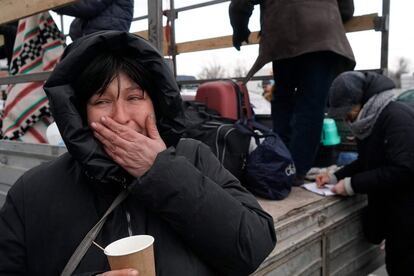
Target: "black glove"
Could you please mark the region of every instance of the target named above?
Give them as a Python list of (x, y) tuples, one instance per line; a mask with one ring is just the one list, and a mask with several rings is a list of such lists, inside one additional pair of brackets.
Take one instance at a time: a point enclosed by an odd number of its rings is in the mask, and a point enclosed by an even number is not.
[(233, 28), (233, 38), (232, 36), (233, 46), (238, 50), (240, 50), (240, 45), (241, 47), (242, 42), (244, 42), (248, 43), (248, 39), (251, 32), (250, 31), (248, 27), (249, 18), (250, 17), (242, 14), (238, 14), (230, 17), (231, 24)]
[(251, 32), (250, 31), (248, 28), (241, 28), (238, 30), (234, 30), (233, 37), (232, 36), (233, 46), (239, 51), (240, 51), (240, 47), (244, 41), (247, 43), (248, 43), (248, 39)]
[(232, 36), (233, 46), (238, 50), (240, 50), (240, 47), (243, 41), (248, 43), (248, 39), (250, 34), (250, 31), (248, 27), (249, 19), (255, 6), (249, 1), (238, 1), (232, 0), (229, 7), (229, 12), (230, 22), (233, 29), (233, 38)]
[(343, 23), (345, 23), (350, 20), (353, 16), (354, 12), (354, 5), (353, 0), (338, 0), (337, 2)]

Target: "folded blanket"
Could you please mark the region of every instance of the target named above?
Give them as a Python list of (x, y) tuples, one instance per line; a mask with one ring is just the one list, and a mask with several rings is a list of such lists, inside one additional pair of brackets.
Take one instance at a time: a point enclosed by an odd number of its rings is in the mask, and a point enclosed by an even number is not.
[[(18, 26), (13, 55), (10, 67), (10, 74), (15, 75), (26, 74), (52, 70), (58, 61), (64, 49), (64, 37), (56, 25), (49, 13), (45, 12), (28, 17), (20, 20)], [(47, 143), (45, 132), (49, 123), (53, 121), (50, 113), (48, 100), (43, 90), (43, 82), (34, 82), (30, 83), (22, 83), (9, 86), (7, 90), (7, 96), (2, 117), (3, 123), (2, 129), (3, 139), (20, 140), (26, 142), (43, 143)]]

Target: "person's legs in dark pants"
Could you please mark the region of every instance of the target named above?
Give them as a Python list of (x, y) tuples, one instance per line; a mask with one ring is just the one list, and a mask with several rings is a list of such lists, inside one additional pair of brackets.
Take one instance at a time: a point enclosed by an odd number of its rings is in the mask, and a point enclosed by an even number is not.
[[(326, 106), (329, 88), (337, 72), (336, 64), (337, 60), (336, 55), (328, 52), (321, 52), (319, 53), (312, 53), (289, 59), (289, 64), (290, 68), (289, 72), (290, 76), (286, 76), (284, 69), (279, 67), (278, 62), (274, 62), (274, 69), (276, 88), (278, 91), (280, 82), (284, 83), (283, 77), (287, 78), (290, 82), (294, 82), (294, 90), (296, 87), (296, 92), (292, 93), (292, 97), (287, 100), (276, 103), (282, 96), (275, 97), (272, 106), (290, 105), (287, 107), (278, 107), (278, 109), (272, 108), (272, 118), (280, 121), (284, 117), (289, 119), (291, 130), (287, 145), (295, 162), (298, 178), (302, 178), (312, 166), (320, 141), (324, 112)], [(283, 137), (284, 134), (279, 133), (277, 128), (278, 124), (274, 122), (275, 130)], [(290, 114), (280, 114), (288, 110)], [(278, 92), (283, 94), (283, 90)], [(281, 70), (282, 74), (278, 75)]]
[(293, 130), (290, 144), (291, 152), (294, 158), (298, 175), (305, 175), (312, 166), (319, 146), (320, 141), (325, 108), (327, 103), (329, 89), (332, 82), (336, 75), (335, 56), (325, 52), (320, 53), (314, 53), (301, 56), (298, 69), (300, 77), (296, 99), (293, 122)]
[(289, 147), (291, 135), (291, 124), (295, 103), (294, 98), (294, 94), (296, 86), (294, 70), (294, 62), (290, 59), (287, 59), (273, 62), (273, 75), (274, 73), (275, 84), (272, 96), (271, 107), (271, 113), (273, 124), (273, 129), (281, 138), (284, 143)]
[(391, 249), (387, 240), (386, 245), (386, 252), (385, 257), (386, 269), (389, 276), (395, 276), (414, 275), (414, 248), (395, 248)]

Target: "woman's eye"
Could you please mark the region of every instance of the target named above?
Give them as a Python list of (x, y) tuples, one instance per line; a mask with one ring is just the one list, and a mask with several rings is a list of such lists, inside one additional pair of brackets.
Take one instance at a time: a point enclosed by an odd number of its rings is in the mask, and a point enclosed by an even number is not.
[(95, 103), (93, 104), (97, 105), (101, 105), (110, 103), (110, 101), (108, 100), (103, 100), (102, 99), (95, 101)]
[(136, 101), (143, 100), (144, 98), (144, 96), (142, 95), (132, 95), (134, 96), (130, 96), (129, 95), (128, 100), (132, 101)]

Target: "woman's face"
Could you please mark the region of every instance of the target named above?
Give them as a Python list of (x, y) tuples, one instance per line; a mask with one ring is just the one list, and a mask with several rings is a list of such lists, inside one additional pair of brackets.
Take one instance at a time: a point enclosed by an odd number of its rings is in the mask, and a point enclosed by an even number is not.
[(102, 95), (95, 94), (88, 100), (86, 108), (87, 112), (87, 118), (89, 126), (93, 122), (100, 122), (102, 117), (106, 116), (111, 118), (122, 125), (126, 126), (148, 137), (145, 123), (147, 116), (154, 114), (154, 108), (151, 100), (147, 93), (140, 88), (138, 84), (133, 81), (124, 73), (120, 73), (108, 86), (104, 91)]
[(361, 105), (357, 104), (359, 105), (354, 105), (350, 111), (346, 114), (345, 120), (351, 123), (355, 121), (356, 120), (358, 116), (360, 111), (361, 111)]

